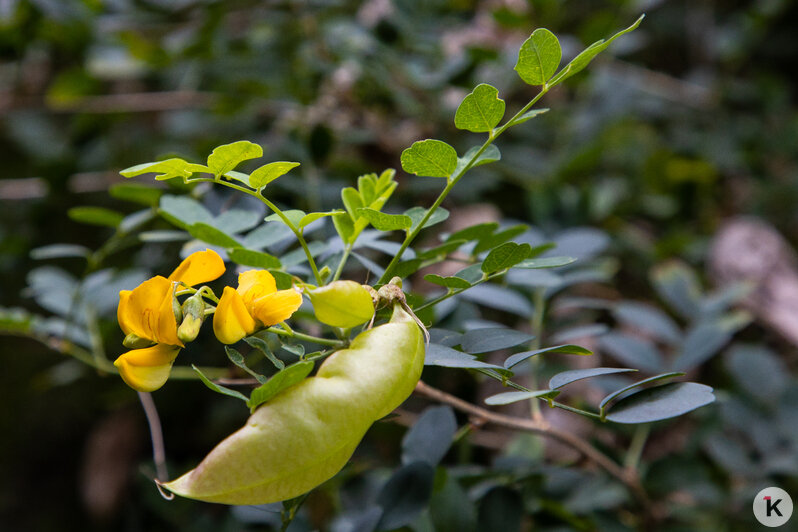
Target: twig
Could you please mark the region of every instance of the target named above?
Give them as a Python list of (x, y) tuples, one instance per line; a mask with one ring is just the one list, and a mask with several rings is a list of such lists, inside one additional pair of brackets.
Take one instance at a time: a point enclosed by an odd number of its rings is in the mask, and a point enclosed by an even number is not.
[(451, 406), (486, 422), (518, 430), (534, 433), (557, 440), (573, 448), (604, 469), (611, 475), (623, 483), (647, 511), (651, 504), (635, 472), (626, 470), (579, 437), (551, 426), (545, 420), (541, 421), (498, 414), (470, 403), (419, 381), (415, 389), (418, 394)]
[(156, 469), (156, 481), (165, 482), (168, 478), (168, 471), (166, 465), (165, 449), (160, 421), (157, 409), (150, 393), (142, 392), (138, 392), (138, 396), (146, 416), (150, 431), (153, 451), (153, 458)]

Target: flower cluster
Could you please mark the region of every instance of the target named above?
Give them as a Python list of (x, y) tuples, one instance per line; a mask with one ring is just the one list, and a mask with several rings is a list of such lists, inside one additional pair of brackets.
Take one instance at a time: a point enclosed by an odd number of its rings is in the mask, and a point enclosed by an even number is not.
[[(266, 270), (248, 270), (239, 275), (238, 288), (226, 287), (215, 309), (203, 300), (204, 294), (216, 301), (211, 290), (204, 286), (197, 290), (190, 288), (217, 279), (225, 272), (224, 261), (212, 249), (193, 253), (178, 266), (169, 277), (155, 276), (129, 291), (121, 291), (117, 314), (119, 325), (126, 335), (124, 345), (133, 349), (118, 357), (114, 363), (124, 381), (131, 387), (139, 391), (153, 391), (161, 387), (169, 377), (172, 365), (182, 347), (196, 337), (206, 315), (213, 312), (213, 329), (220, 342), (227, 344), (234, 343), (262, 328), (287, 320), (302, 304), (302, 294), (292, 289), (277, 291), (275, 278)], [(195, 292), (181, 304), (177, 297), (180, 291)]]

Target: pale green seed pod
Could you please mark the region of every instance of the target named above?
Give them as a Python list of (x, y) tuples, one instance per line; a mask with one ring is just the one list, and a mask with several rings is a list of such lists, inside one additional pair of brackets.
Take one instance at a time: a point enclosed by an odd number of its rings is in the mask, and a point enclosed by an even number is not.
[(153, 341), (149, 339), (140, 337), (132, 333), (130, 333), (124, 338), (123, 343), (124, 346), (130, 349), (139, 349), (146, 348), (153, 345)]
[(201, 293), (198, 292), (186, 299), (181, 308), (183, 318), (182, 322), (178, 328), (177, 333), (178, 338), (183, 342), (190, 342), (195, 340), (200, 331), (204, 318), (205, 303)]
[(370, 320), (374, 314), (374, 305), (370, 293), (361, 285), (353, 281), (344, 280), (333, 282), (329, 284), (307, 292), (313, 306), (316, 317), (320, 322), (336, 327), (347, 329), (364, 323)]
[(419, 379), (424, 365), (425, 347), (421, 331), (409, 314), (396, 304), (390, 322), (359, 334), (348, 348), (334, 353), (320, 367), (316, 375), (282, 392), (254, 412), (244, 427), (223, 441), (193, 470), (163, 486), (177, 495), (210, 502), (240, 505), (264, 504), (289, 499), (303, 494), (324, 482), (341, 470), (372, 423), (390, 413), (410, 395)]

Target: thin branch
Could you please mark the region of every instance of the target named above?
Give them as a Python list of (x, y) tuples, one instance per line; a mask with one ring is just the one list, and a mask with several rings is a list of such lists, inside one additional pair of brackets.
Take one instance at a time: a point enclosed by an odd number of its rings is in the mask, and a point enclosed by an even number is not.
[(165, 449), (161, 425), (157, 409), (150, 393), (142, 392), (138, 392), (138, 396), (146, 416), (150, 431), (153, 451), (153, 458), (156, 469), (156, 480), (163, 482), (168, 481), (168, 471), (166, 465)]
[(626, 470), (581, 438), (575, 435), (550, 426), (545, 420), (536, 420), (502, 415), (477, 406), (419, 381), (415, 389), (418, 394), (451, 406), (486, 422), (518, 430), (534, 433), (557, 440), (576, 450), (605, 470), (611, 475), (623, 483), (645, 508), (650, 508), (650, 502), (637, 477), (635, 472)]

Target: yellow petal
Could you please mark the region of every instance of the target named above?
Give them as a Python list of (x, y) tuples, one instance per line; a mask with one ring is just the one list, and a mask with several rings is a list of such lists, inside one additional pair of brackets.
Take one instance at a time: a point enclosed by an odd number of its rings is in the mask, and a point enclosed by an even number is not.
[(158, 311), (157, 329), (155, 331), (155, 338), (156, 342), (170, 345), (183, 347), (184, 345), (177, 335), (177, 330), (178, 326), (175, 315), (173, 304), (173, 293), (171, 287), (170, 288), (162, 301)]
[(176, 281), (185, 283), (187, 285), (192, 286), (203, 283), (209, 282), (218, 278), (225, 272), (224, 262), (218, 254), (212, 250), (207, 249), (204, 251), (199, 251), (191, 254), (175, 269), (169, 277), (169, 281)]
[(266, 326), (271, 326), (286, 320), (302, 305), (302, 296), (296, 291), (292, 289), (286, 289), (260, 298), (253, 302), (253, 313), (256, 319)]
[(213, 320), (213, 326), (214, 332), (218, 340), (225, 344), (232, 344), (253, 333), (257, 327), (255, 321), (249, 313), (240, 294), (231, 287), (225, 287), (224, 291), (217, 305)]
[(244, 303), (249, 310), (252, 311), (252, 305), (254, 300), (267, 295), (275, 293), (277, 291), (275, 278), (268, 271), (264, 270), (248, 270), (239, 274), (237, 292), (242, 296)]
[(120, 292), (120, 302), (117, 314), (120, 326), (126, 334), (132, 333), (140, 337), (156, 341), (156, 332), (158, 328), (160, 309), (166, 297), (171, 295), (171, 283), (165, 278), (161, 276), (156, 276), (144, 282), (126, 295), (126, 291)]
[(131, 388), (144, 392), (150, 392), (158, 389), (165, 383), (169, 376), (172, 365), (180, 349), (176, 347), (163, 344), (159, 344), (149, 348), (133, 350), (123, 354), (115, 360), (114, 365), (118, 368), (120, 376)]

